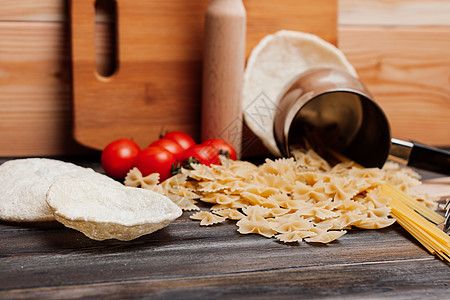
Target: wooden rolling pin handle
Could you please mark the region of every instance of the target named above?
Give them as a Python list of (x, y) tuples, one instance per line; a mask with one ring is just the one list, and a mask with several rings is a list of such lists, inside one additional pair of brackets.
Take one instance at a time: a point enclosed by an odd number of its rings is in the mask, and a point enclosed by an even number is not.
[(203, 71), (202, 102), (202, 141), (213, 138), (221, 138), (231, 143), (235, 148), (239, 157), (242, 141), (242, 127), (243, 123), (241, 98), (243, 77), (245, 61), (246, 27), (246, 12), (242, 0), (211, 0), (206, 12), (205, 23), (205, 37)]

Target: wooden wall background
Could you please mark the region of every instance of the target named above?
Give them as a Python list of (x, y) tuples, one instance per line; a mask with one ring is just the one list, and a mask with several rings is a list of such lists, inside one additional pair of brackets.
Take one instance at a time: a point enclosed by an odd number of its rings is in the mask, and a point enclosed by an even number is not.
[[(338, 45), (357, 69), (361, 79), (368, 87), (387, 114), (395, 137), (405, 139), (414, 139), (420, 142), (437, 146), (450, 146), (450, 0), (339, 0), (338, 27)], [(68, 9), (66, 0), (0, 0), (0, 157), (15, 156), (45, 156), (90, 153), (73, 140), (71, 132), (71, 88), (69, 31), (67, 17)]]
[(402, 139), (413, 139), (423, 143), (439, 146), (450, 146), (450, 0), (339, 0), (339, 16), (338, 45), (356, 68), (362, 80), (368, 87), (377, 102), (381, 104), (391, 123), (393, 136)]

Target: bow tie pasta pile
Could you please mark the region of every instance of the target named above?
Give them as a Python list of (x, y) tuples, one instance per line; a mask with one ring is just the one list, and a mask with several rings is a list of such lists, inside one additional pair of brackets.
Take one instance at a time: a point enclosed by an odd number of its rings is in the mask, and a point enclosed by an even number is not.
[[(382, 169), (374, 168), (362, 168), (351, 162), (343, 162), (332, 167), (313, 151), (304, 152), (296, 152), (293, 158), (267, 159), (264, 164), (257, 166), (247, 161), (233, 161), (222, 157), (220, 165), (205, 166), (200, 164), (194, 165), (192, 170), (183, 169), (181, 174), (176, 175), (159, 184), (154, 174), (144, 178), (136, 167), (126, 176), (125, 185), (151, 189), (167, 196), (184, 210), (191, 211), (198, 210), (189, 218), (200, 221), (200, 225), (207, 226), (234, 219), (241, 234), (259, 234), (269, 238), (273, 237), (284, 242), (309, 242), (328, 243), (340, 237), (353, 227), (369, 229), (377, 229), (389, 226), (396, 221), (390, 215), (389, 198), (380, 195), (382, 184), (389, 183), (430, 208), (435, 207), (435, 202), (427, 196), (417, 194), (412, 187), (420, 184), (419, 176), (413, 170), (401, 168), (395, 163), (387, 163)], [(199, 201), (210, 203), (210, 210), (201, 210), (197, 205)]]

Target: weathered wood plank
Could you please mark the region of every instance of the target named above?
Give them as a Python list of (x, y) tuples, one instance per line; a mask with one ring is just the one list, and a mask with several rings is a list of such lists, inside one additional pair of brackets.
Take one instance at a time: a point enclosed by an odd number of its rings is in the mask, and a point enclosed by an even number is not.
[(448, 81), (450, 77), (450, 57), (447, 52), (450, 47), (450, 27), (415, 28), (401, 27), (386, 30), (382, 27), (366, 26), (342, 26), (339, 32), (339, 46), (357, 70), (363, 83), (367, 85), (376, 100), (385, 111), (391, 123), (393, 135), (403, 139), (414, 139), (428, 144), (446, 146), (450, 144), (450, 86)]
[(71, 253), (73, 249), (77, 249), (94, 253), (100, 249), (110, 249), (106, 252), (117, 251), (122, 251), (132, 248), (139, 248), (145, 245), (157, 245), (160, 243), (175, 243), (182, 240), (214, 238), (226, 237), (239, 235), (233, 222), (229, 222), (218, 226), (206, 227), (200, 227), (197, 222), (186, 218), (189, 213), (185, 213), (185, 216), (173, 222), (167, 227), (150, 235), (128, 242), (122, 242), (115, 240), (110, 240), (99, 242), (88, 238), (78, 231), (69, 229), (57, 222), (51, 222), (36, 224), (28, 224), (0, 223), (0, 238), (11, 242), (0, 247), (0, 257), (8, 257), (34, 255), (39, 253), (44, 254), (56, 251), (59, 253)]
[[(349, 259), (354, 253), (362, 257), (369, 253), (341, 251), (328, 251), (324, 256), (323, 248), (315, 249), (315, 254), (304, 255), (305, 249), (298, 248), (288, 257), (276, 245), (270, 248), (264, 243), (254, 243), (244, 253), (242, 241), (250, 239), (246, 238), (237, 242), (229, 239), (220, 243), (209, 240), (205, 241), (217, 245), (200, 248), (198, 241), (193, 249), (180, 242), (178, 255), (183, 257), (181, 262), (173, 255), (176, 250), (169, 247), (156, 248), (152, 251), (137, 251), (133, 248), (125, 258), (120, 253), (100, 256), (90, 254), (78, 255), (56, 255), (51, 258), (39, 258), (39, 266), (32, 270), (27, 264), (27, 260), (22, 259), (17, 272), (6, 282), (15, 281), (15, 286), (5, 286), (0, 291), (1, 297), (42, 297), (46, 298), (110, 296), (120, 298), (135, 295), (169, 298), (212, 298), (261, 296), (268, 297), (295, 295), (300, 298), (323, 297), (379, 297), (420, 298), (424, 296), (442, 296), (449, 292), (448, 266), (433, 259), (428, 258), (388, 260), (382, 261), (358, 261)], [(182, 272), (184, 268), (189, 268), (190, 272)], [(160, 270), (155, 273), (155, 264)], [(76, 264), (81, 267), (73, 268)], [(402, 250), (391, 249), (398, 252)]]
[[(259, 297), (272, 299), (276, 298), (293, 297), (297, 299), (327, 298), (338, 299), (375, 299), (384, 298), (407, 299), (445, 299), (448, 295), (448, 266), (437, 266), (428, 260), (415, 261), (405, 260), (389, 264), (372, 263), (349, 265), (325, 265), (319, 268), (279, 268), (254, 272), (205, 274), (199, 276), (149, 279), (135, 279), (127, 281), (67, 286), (59, 286), (3, 291), (2, 297), (15, 299), (28, 297), (47, 298), (107, 297), (114, 299), (122, 299), (138, 295), (142, 297), (149, 296), (153, 299), (245, 299)], [(412, 278), (405, 281), (405, 277)]]
[(0, 230), (1, 239), (10, 241), (0, 248), (0, 277), (6, 279), (2, 281), (2, 289), (9, 290), (82, 284), (139, 280), (153, 280), (223, 274), (251, 273), (277, 269), (316, 270), (328, 265), (369, 265), (373, 264), (388, 265), (395, 261), (411, 260), (411, 264), (425, 260), (438, 265), (444, 264), (429, 254), (410, 238), (402, 228), (397, 227), (381, 230), (354, 230), (329, 245), (301, 244), (286, 244), (255, 235), (241, 235), (237, 233), (235, 225), (231, 223), (212, 227), (200, 227), (197, 222), (190, 220), (185, 216), (158, 232), (129, 242), (110, 241), (102, 242), (92, 241), (76, 231), (60, 227), (41, 229), (30, 229), (19, 232), (8, 230)]
[(339, 0), (339, 12), (338, 19), (340, 25), (378, 25), (389, 26), (393, 25), (408, 26), (434, 26), (432, 25), (446, 26), (450, 26), (450, 1), (446, 0), (367, 0), (363, 1), (357, 0)]
[[(336, 241), (326, 245), (301, 243), (297, 244), (286, 244), (257, 235), (242, 235), (237, 232), (234, 220), (219, 225), (204, 227), (189, 218), (190, 212), (185, 212), (181, 217), (162, 230), (129, 242), (111, 240), (100, 242), (89, 239), (79, 232), (65, 227), (57, 222), (27, 224), (0, 222), (0, 240), (7, 241), (0, 244), (0, 299), (18, 299), (41, 298), (50, 299), (107, 297), (114, 299), (141, 297), (172, 299), (246, 298), (262, 297), (266, 298), (289, 297), (308, 299), (321, 297), (337, 299), (387, 298), (416, 299), (446, 297), (450, 281), (448, 265), (429, 254), (397, 224), (383, 230), (352, 230)], [(98, 169), (98, 164), (85, 161), (85, 165)]]

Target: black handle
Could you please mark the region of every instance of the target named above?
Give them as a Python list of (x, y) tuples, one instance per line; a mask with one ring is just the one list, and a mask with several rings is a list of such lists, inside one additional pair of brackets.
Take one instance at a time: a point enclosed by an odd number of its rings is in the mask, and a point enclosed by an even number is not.
[(408, 162), (408, 166), (443, 174), (450, 175), (450, 152), (441, 149), (435, 148), (418, 143), (412, 141), (413, 145), (409, 158)]

